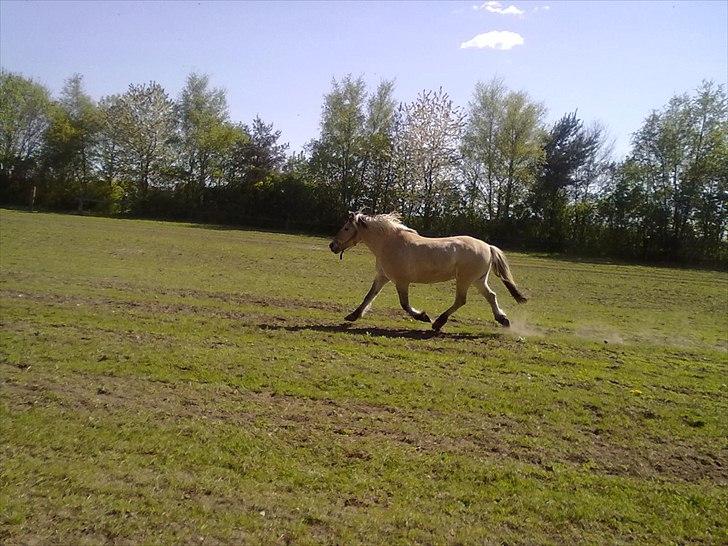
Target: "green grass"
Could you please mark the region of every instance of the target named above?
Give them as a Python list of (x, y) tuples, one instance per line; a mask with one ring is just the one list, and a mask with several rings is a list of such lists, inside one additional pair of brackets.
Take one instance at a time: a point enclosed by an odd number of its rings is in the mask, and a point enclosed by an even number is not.
[[(328, 251), (325, 239), (263, 232), (208, 229), (204, 226), (0, 211), (0, 484), (0, 541), (7, 544), (187, 543), (586, 544), (643, 543), (726, 543), (728, 534), (728, 274), (715, 272), (568, 262), (507, 252), (518, 283), (533, 299), (518, 307), (501, 285), (492, 284), (515, 327), (508, 331), (496, 325), (485, 301), (475, 292), (437, 337), (430, 336), (425, 325), (406, 318), (388, 285), (365, 318), (347, 329), (341, 318), (361, 301), (371, 282), (374, 260), (364, 247), (348, 252), (342, 261)], [(453, 285), (414, 286), (411, 302), (434, 316), (452, 303)]]

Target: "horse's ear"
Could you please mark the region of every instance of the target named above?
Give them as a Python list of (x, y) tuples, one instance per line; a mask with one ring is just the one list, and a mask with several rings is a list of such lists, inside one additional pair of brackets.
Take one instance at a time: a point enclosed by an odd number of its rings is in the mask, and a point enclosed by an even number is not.
[(356, 217), (356, 213), (351, 211), (349, 211), (349, 221), (355, 221)]

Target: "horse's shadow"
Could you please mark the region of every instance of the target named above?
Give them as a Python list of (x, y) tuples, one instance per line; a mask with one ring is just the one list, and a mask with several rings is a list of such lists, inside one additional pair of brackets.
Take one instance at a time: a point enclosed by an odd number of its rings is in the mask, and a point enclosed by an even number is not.
[(499, 337), (497, 333), (487, 332), (481, 334), (438, 332), (431, 330), (415, 330), (402, 328), (356, 327), (347, 322), (340, 324), (310, 324), (296, 325), (274, 324), (258, 324), (259, 328), (265, 330), (286, 331), (291, 332), (310, 331), (332, 333), (344, 333), (361, 336), (372, 337), (381, 337), (395, 339), (408, 339), (417, 340), (440, 339), (463, 340), (474, 340)]

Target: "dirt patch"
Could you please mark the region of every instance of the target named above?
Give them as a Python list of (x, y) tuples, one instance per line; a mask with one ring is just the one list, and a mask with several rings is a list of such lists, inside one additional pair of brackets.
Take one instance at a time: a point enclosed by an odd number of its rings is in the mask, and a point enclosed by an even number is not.
[[(349, 400), (344, 402), (242, 390), (225, 385), (186, 383), (165, 383), (134, 378), (76, 375), (64, 378), (43, 377), (2, 363), (8, 373), (3, 373), (3, 400), (11, 411), (24, 411), (37, 406), (59, 406), (65, 409), (88, 414), (153, 413), (155, 421), (178, 422), (189, 419), (217, 420), (242, 426), (263, 427), (271, 433), (288, 437), (290, 441), (306, 443), (315, 438), (335, 437), (345, 446), (348, 459), (366, 461), (370, 455), (360, 447), (362, 439), (398, 443), (416, 451), (441, 452), (518, 460), (553, 470), (555, 464), (584, 465), (607, 474), (698, 483), (704, 481), (728, 485), (728, 450), (713, 452), (680, 441), (654, 442), (646, 448), (622, 446), (598, 430), (584, 429), (581, 439), (555, 447), (552, 441), (559, 434), (543, 422), (537, 428), (502, 415), (458, 415), (456, 423), (453, 416), (430, 410), (413, 410)], [(523, 435), (548, 439), (540, 446), (531, 442), (525, 446), (521, 439)]]
[(223, 309), (201, 305), (178, 303), (166, 303), (153, 300), (140, 301), (122, 300), (116, 300), (108, 298), (95, 298), (76, 295), (65, 295), (46, 293), (26, 293), (4, 291), (0, 290), (0, 297), (10, 297), (19, 298), (37, 303), (52, 304), (67, 306), (85, 307), (110, 309), (114, 311), (132, 312), (137, 311), (150, 314), (172, 315), (183, 314), (203, 316), (213, 318), (221, 318), (235, 320), (244, 320), (270, 318), (271, 315)]
[[(262, 312), (232, 310), (199, 304), (175, 303), (165, 303), (153, 299), (140, 301), (48, 293), (37, 293), (0, 290), (0, 298), (16, 298), (37, 303), (74, 307), (104, 308), (112, 311), (161, 315), (174, 315), (183, 314), (211, 318), (219, 318), (238, 321), (243, 324), (263, 330), (312, 331), (335, 333), (345, 332), (373, 339), (378, 337), (421, 340), (434, 338), (443, 339), (473, 340), (499, 338), (501, 333), (510, 333), (507, 329), (503, 329), (492, 323), (496, 330), (481, 321), (472, 322), (483, 325), (483, 334), (452, 333), (445, 331), (438, 333), (421, 323), (407, 317), (402, 310), (384, 308), (375, 310), (370, 314), (399, 319), (413, 326), (409, 328), (385, 328), (374, 326), (355, 326), (349, 322), (324, 323), (288, 316), (282, 313), (287, 309), (314, 309), (327, 310), (343, 315), (346, 311), (345, 307), (323, 302), (305, 302), (298, 300), (255, 298), (230, 294), (218, 297), (219, 301), (232, 302), (260, 307)], [(174, 292), (182, 298), (185, 292), (189, 297), (200, 297), (197, 291)], [(471, 324), (455, 319), (452, 324)], [(281, 314), (274, 314), (277, 309)]]
[[(152, 293), (157, 296), (167, 296), (185, 298), (207, 299), (231, 303), (254, 305), (265, 307), (275, 307), (287, 309), (316, 309), (340, 312), (346, 310), (344, 306), (334, 303), (315, 300), (307, 300), (296, 298), (279, 298), (271, 296), (263, 296), (251, 294), (201, 290), (195, 289), (174, 289), (155, 286)], [(108, 289), (122, 290), (128, 293), (133, 293), (141, 290), (146, 292), (146, 288), (141, 286), (122, 282), (96, 281), (93, 286)]]
[[(202, 304), (177, 302), (173, 303), (161, 302), (156, 299), (136, 300), (121, 300), (109, 298), (90, 297), (73, 294), (61, 294), (6, 290), (0, 290), (0, 298), (16, 298), (39, 303), (48, 303), (67, 306), (101, 307), (122, 310), (137, 310), (152, 313), (174, 314), (181, 313), (233, 319), (239, 319), (253, 315), (255, 313), (223, 309)], [(156, 295), (171, 296), (182, 298), (208, 299), (228, 303), (283, 310), (298, 309), (308, 310), (313, 309), (328, 311), (343, 315), (350, 311), (347, 307), (334, 303), (318, 301), (268, 297), (263, 297), (241, 294), (184, 290), (164, 290), (156, 292)], [(377, 309), (375, 313), (386, 316), (403, 318), (405, 312), (393, 309)]]

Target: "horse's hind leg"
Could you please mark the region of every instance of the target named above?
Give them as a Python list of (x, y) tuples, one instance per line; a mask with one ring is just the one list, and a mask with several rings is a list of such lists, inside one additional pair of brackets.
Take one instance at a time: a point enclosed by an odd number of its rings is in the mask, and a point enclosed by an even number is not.
[(404, 283), (400, 283), (396, 285), (400, 303), (403, 309), (413, 318), (420, 321), (429, 323), (431, 321), (428, 315), (424, 311), (420, 311), (411, 307), (409, 303), (408, 292), (409, 284)]
[(345, 317), (345, 320), (353, 322), (360, 318), (369, 308), (374, 299), (385, 285), (389, 282), (388, 278), (382, 275), (377, 275), (374, 280), (370, 289), (363, 301), (354, 311)]
[(465, 281), (461, 279), (458, 279), (456, 285), (456, 296), (455, 301), (452, 306), (442, 313), (431, 326), (434, 330), (439, 331), (453, 313), (466, 303), (468, 289), (470, 285), (470, 281)]
[(488, 273), (473, 283), (481, 294), (486, 298), (492, 309), (495, 320), (505, 327), (510, 327), (510, 322), (505, 313), (498, 305), (497, 301), (496, 294), (489, 286), (487, 282), (489, 273)]

